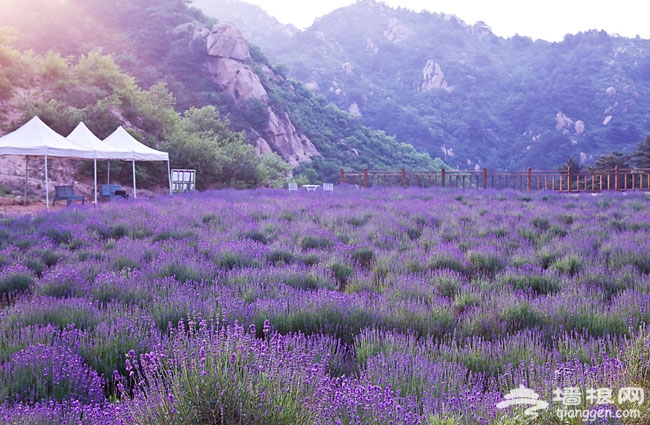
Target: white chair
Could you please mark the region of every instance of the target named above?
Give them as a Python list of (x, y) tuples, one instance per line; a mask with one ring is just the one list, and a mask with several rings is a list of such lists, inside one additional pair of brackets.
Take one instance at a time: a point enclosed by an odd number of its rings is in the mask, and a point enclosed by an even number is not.
[(333, 183), (323, 183), (323, 191), (328, 191), (333, 193)]
[(293, 182), (294, 183), (288, 183), (288, 190), (291, 191), (297, 191), (298, 189), (297, 183)]

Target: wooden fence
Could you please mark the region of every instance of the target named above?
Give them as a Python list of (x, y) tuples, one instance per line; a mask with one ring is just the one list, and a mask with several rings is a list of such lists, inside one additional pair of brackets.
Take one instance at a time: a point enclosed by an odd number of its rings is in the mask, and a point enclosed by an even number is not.
[(412, 171), (404, 169), (393, 171), (373, 171), (366, 169), (360, 172), (340, 170), (340, 183), (354, 185), (365, 188), (374, 187), (449, 187), (467, 189), (511, 189), (524, 191), (539, 190), (549, 190), (571, 192), (578, 192), (582, 191), (597, 192), (608, 190), (624, 191), (629, 190), (650, 190), (650, 169), (621, 169), (617, 167), (610, 170), (582, 170), (576, 173), (570, 169), (559, 171), (533, 170), (529, 168), (524, 171), (491, 171), (485, 168), (481, 170), (471, 171), (464, 170)]

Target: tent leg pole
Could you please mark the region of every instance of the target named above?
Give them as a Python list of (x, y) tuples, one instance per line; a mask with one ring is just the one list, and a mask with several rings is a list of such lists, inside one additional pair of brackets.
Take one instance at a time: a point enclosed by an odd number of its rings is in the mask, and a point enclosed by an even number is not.
[(110, 184), (110, 160), (108, 160), (107, 163), (107, 184)]
[(172, 194), (172, 189), (171, 176), (170, 163), (168, 159), (167, 164), (168, 172), (169, 190), (170, 197)]
[(47, 155), (44, 156), (45, 174), (45, 180), (46, 200), (46, 211), (49, 211), (49, 189), (48, 172), (48, 168)]
[(94, 206), (97, 207), (97, 159), (94, 159)]
[(137, 198), (136, 193), (136, 183), (135, 164), (135, 160), (133, 160), (132, 163), (133, 181), (133, 191), (134, 199), (136, 199)]
[(25, 156), (25, 175), (24, 194), (24, 205), (27, 205), (27, 191), (28, 171), (28, 156)]

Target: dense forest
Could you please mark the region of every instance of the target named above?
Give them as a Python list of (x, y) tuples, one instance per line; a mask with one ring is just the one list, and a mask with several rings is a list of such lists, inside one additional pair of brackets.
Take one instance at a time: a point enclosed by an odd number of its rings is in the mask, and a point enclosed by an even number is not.
[(615, 151), (630, 155), (650, 131), (650, 40), (625, 38), (599, 31), (567, 34), (562, 42), (552, 43), (520, 36), (505, 39), (494, 35), (485, 23), (469, 25), (454, 16), (389, 7), (376, 0), (362, 0), (320, 18), (304, 31), (278, 25), (252, 6), (232, 0), (194, 0), (193, 4), (211, 16), (224, 16), (242, 28), (249, 39), (258, 44), (272, 62), (286, 67), (288, 75), (302, 82), (344, 110), (355, 109), (365, 125), (385, 132), (460, 169), (479, 167), (507, 169), (552, 169), (572, 158), (586, 166), (593, 166), (600, 156)]
[[(570, 163), (583, 167), (597, 167), (609, 164), (638, 165), (637, 150), (650, 132), (650, 40), (621, 38), (597, 31), (568, 35), (558, 44), (516, 36), (507, 40), (494, 35), (485, 24), (468, 25), (453, 16), (391, 8), (373, 0), (363, 0), (322, 17), (304, 31), (280, 24), (256, 7), (237, 1), (127, 0), (109, 4), (95, 0), (30, 0), (0, 8), (1, 40), (0, 97), (3, 132), (11, 131), (35, 114), (64, 135), (81, 119), (101, 138), (121, 123), (146, 144), (169, 150), (174, 166), (197, 168), (201, 187), (280, 185), (292, 178), (305, 182), (336, 181), (339, 169), (427, 169), (450, 168), (554, 169)], [(198, 29), (229, 21), (235, 23), (247, 39), (251, 56), (246, 65), (259, 75), (273, 74), (261, 79), (269, 99), (238, 104), (207, 76), (207, 46)], [(314, 145), (319, 154), (292, 169), (276, 148), (274, 155), (257, 155), (255, 145), (272, 111), (289, 116), (297, 131)], [(139, 165), (145, 187), (160, 176), (154, 164)]]
[[(105, 137), (110, 129), (124, 123), (143, 143), (170, 151), (173, 166), (197, 168), (201, 188), (230, 186), (241, 187), (284, 184), (292, 176), (299, 181), (336, 181), (339, 168), (439, 168), (446, 165), (380, 131), (364, 126), (359, 119), (337, 108), (324, 97), (315, 95), (293, 79), (286, 78), (281, 67), (274, 68), (258, 47), (251, 45), (249, 66), (261, 75), (265, 69), (272, 69), (276, 77), (264, 80), (270, 107), (289, 115), (293, 123), (316, 147), (320, 155), (292, 170), (278, 155), (256, 155), (253, 143), (260, 127), (268, 117), (265, 107), (254, 103), (239, 106), (209, 78), (206, 72), (206, 40), (196, 36), (196, 28), (207, 28), (218, 21), (207, 17), (181, 0), (127, 0), (112, 4), (93, 0), (72, 0), (65, 2), (29, 0), (14, 8), (2, 7), (0, 25), (5, 27), (1, 41), (0, 98), (4, 132), (11, 131), (36, 114), (64, 136), (82, 119), (99, 137)], [(155, 164), (138, 165), (145, 186), (158, 179)], [(41, 11), (32, 20), (33, 10)]]

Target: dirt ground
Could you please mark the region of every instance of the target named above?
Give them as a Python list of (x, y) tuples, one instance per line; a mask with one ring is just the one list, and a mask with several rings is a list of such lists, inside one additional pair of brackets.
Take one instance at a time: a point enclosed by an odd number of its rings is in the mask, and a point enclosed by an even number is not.
[[(44, 186), (44, 167), (41, 158), (30, 158), (11, 156), (0, 156), (0, 218), (28, 215), (36, 215), (46, 212), (46, 206)], [(48, 168), (50, 196), (51, 203), (55, 185), (73, 185), (76, 194), (85, 196), (85, 205), (92, 205), (94, 198), (94, 186), (91, 178), (75, 175), (76, 168), (79, 164), (78, 160), (55, 158), (50, 158)], [(138, 199), (166, 194), (166, 187), (162, 187), (152, 190), (137, 188)], [(53, 208), (50, 204), (49, 211), (57, 211), (68, 208), (64, 201), (59, 201)], [(132, 188), (129, 182), (122, 187), (132, 196)], [(26, 161), (30, 162), (27, 172), (27, 185), (25, 185)], [(23, 197), (26, 186), (28, 203), (25, 205)], [(74, 208), (80, 206), (81, 202), (73, 202), (69, 208)]]
[[(46, 212), (46, 205), (45, 201), (31, 201), (25, 206), (22, 199), (2, 197), (0, 197), (0, 218), (17, 217), (27, 215), (33, 216)], [(67, 208), (65, 201), (59, 201), (53, 208), (50, 204), (49, 212), (58, 211)], [(70, 208), (82, 204), (78, 202), (75, 202), (71, 204)], [(89, 205), (87, 201), (85, 205)]]

